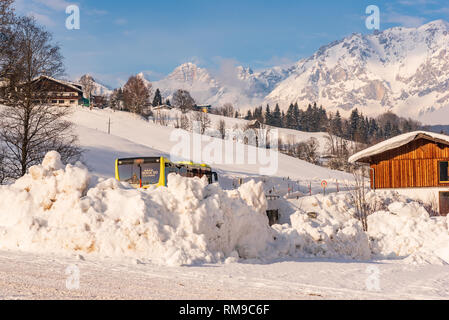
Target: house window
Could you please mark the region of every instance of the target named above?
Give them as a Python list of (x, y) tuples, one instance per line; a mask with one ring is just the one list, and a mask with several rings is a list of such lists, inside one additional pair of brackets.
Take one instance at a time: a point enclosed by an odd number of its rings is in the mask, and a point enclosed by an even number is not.
[(57, 102), (57, 100), (52, 100), (52, 104), (56, 104)]
[(64, 104), (65, 102), (65, 100), (59, 100), (59, 104)]
[(75, 102), (75, 100), (70, 100), (70, 104), (74, 104)]
[(442, 183), (449, 183), (449, 172), (448, 168), (449, 166), (449, 162), (447, 161), (441, 161), (443, 162), (439, 162), (439, 182)]

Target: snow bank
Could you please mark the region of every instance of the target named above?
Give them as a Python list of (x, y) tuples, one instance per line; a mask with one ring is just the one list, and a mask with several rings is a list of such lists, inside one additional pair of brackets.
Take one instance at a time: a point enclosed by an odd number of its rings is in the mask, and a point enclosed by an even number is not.
[(291, 201), (299, 205), (296, 212), (290, 216), (291, 225), (287, 224), (275, 226), (273, 227), (280, 233), (279, 250), (281, 254), (299, 257), (318, 257), (344, 259), (369, 260), (371, 255), (368, 236), (363, 230), (361, 223), (351, 215), (348, 200), (338, 201), (336, 195), (326, 196), (318, 195), (316, 196), (302, 198), (297, 201)]
[(273, 231), (268, 225), (268, 220), (265, 213), (266, 203), (261, 183), (250, 182), (243, 185), (237, 190), (225, 191), (216, 185), (209, 185), (205, 179), (190, 179), (171, 174), (168, 179), (168, 187), (145, 190), (134, 190), (112, 179), (104, 180), (89, 189), (89, 173), (82, 164), (63, 166), (58, 153), (52, 152), (45, 157), (43, 164), (30, 168), (29, 173), (10, 186), (0, 186), (0, 247), (4, 249), (16, 249), (38, 252), (93, 254), (117, 257), (131, 257), (166, 265), (192, 264), (202, 262), (215, 262), (228, 258), (255, 258), (263, 256), (273, 239)]
[(368, 232), (364, 232), (360, 222), (354, 218), (355, 210), (352, 204), (350, 193), (335, 194), (327, 196), (318, 195), (304, 198), (294, 202), (298, 207), (298, 211), (290, 216), (291, 225), (276, 226), (288, 248), (285, 253), (291, 255), (337, 258), (348, 258), (362, 260), (371, 258), (376, 259), (403, 259), (404, 262), (422, 264), (422, 263), (441, 264), (449, 264), (449, 217), (431, 217), (421, 203), (411, 200), (392, 191), (378, 191), (367, 193), (367, 201), (372, 213), (368, 218)]
[(372, 251), (375, 256), (387, 258), (404, 258), (407, 262), (420, 264), (424, 263), (439, 264), (445, 264), (449, 263), (449, 236), (448, 219), (445, 217), (435, 217), (431, 218), (425, 209), (419, 203), (415, 202), (406, 203), (402, 202), (395, 202), (388, 206), (388, 211), (380, 211), (368, 217), (369, 234), (372, 239)]
[(115, 257), (128, 257), (165, 265), (186, 265), (199, 263), (232, 262), (242, 259), (269, 259), (289, 256), (296, 257), (319, 257), (362, 260), (374, 259), (402, 259), (408, 263), (449, 264), (449, 222), (447, 217), (430, 217), (422, 204), (390, 191), (368, 193), (367, 198), (372, 213), (368, 219), (368, 232), (364, 231), (360, 222), (356, 219), (350, 193), (319, 195), (292, 200), (281, 200), (283, 209), (288, 203), (294, 212), (283, 219), (291, 223), (269, 227), (266, 212), (267, 206), (262, 182), (249, 181), (234, 191), (222, 190), (217, 184), (209, 185), (206, 179), (186, 178), (169, 174), (167, 187), (138, 190), (112, 179), (94, 182), (86, 168), (81, 164), (63, 166), (58, 152), (49, 152), (42, 163), (29, 169), (29, 173), (11, 185), (0, 187), (0, 249), (5, 249), (52, 253), (85, 254)]

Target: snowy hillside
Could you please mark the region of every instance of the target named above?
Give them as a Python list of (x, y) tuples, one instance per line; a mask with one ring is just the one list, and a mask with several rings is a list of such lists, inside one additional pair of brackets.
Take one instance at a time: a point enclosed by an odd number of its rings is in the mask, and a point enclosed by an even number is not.
[[(80, 137), (80, 144), (88, 151), (86, 155), (86, 163), (93, 171), (106, 176), (112, 177), (114, 172), (114, 161), (117, 157), (140, 155), (147, 155), (151, 156), (157, 154), (168, 155), (177, 142), (170, 139), (175, 129), (171, 127), (161, 126), (130, 113), (115, 111), (107, 109), (103, 110), (83, 108), (78, 108), (72, 117)], [(313, 165), (304, 161), (281, 154), (275, 154), (278, 159), (278, 168), (272, 176), (280, 179), (288, 177), (293, 180), (309, 181), (313, 180), (320, 181), (324, 179), (337, 179), (341, 181), (352, 180), (352, 175), (343, 172), (331, 170), (323, 167)], [(211, 166), (230, 176), (243, 177), (260, 176), (260, 170), (263, 165), (251, 164), (218, 164), (210, 163)], [(293, 139), (299, 142), (314, 137), (324, 146), (326, 142), (325, 133), (306, 133), (282, 128), (279, 136)], [(245, 122), (245, 120), (226, 118), (230, 121), (227, 128), (231, 129), (235, 124)], [(255, 151), (257, 148), (250, 146), (244, 146), (246, 153)], [(211, 115), (214, 125), (222, 117)], [(111, 121), (111, 135), (107, 134), (109, 118)], [(206, 145), (209, 142), (205, 140), (202, 144)], [(192, 154), (192, 159), (196, 156)]]
[[(329, 144), (328, 134), (324, 132), (307, 132), (284, 128), (268, 127), (272, 130), (276, 130), (282, 143), (286, 144), (290, 143), (291, 144), (306, 142), (311, 139), (316, 139), (318, 146), (318, 151), (320, 155), (325, 155), (329, 154), (330, 145)], [(217, 130), (220, 121), (224, 121), (226, 130), (240, 129), (244, 129), (253, 123), (253, 121), (237, 118), (228, 117), (212, 114), (208, 114), (211, 121), (210, 127), (207, 131), (208, 134), (213, 135)], [(161, 116), (161, 114), (166, 116), (168, 120), (172, 122), (168, 126), (173, 126), (177, 118), (179, 119), (182, 115), (181, 111), (177, 109), (157, 111), (155, 117)], [(347, 141), (349, 147), (351, 145), (352, 141)], [(187, 116), (191, 116), (193, 114), (188, 112)]]

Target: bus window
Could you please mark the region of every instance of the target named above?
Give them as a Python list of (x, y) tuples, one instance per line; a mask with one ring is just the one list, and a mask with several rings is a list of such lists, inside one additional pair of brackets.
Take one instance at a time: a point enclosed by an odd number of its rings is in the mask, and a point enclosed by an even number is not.
[(179, 174), (184, 177), (187, 177), (187, 168), (185, 167), (180, 167), (179, 170)]
[(133, 164), (123, 164), (118, 167), (120, 180), (132, 184), (139, 184), (140, 182), (140, 171), (139, 167)]
[(157, 184), (159, 183), (160, 175), (160, 163), (144, 163), (140, 165), (142, 174), (142, 186)]
[(179, 174), (179, 169), (177, 167), (173, 166), (167, 166), (166, 164), (165, 171), (165, 180), (167, 184), (168, 180), (168, 176), (170, 173), (174, 173)]

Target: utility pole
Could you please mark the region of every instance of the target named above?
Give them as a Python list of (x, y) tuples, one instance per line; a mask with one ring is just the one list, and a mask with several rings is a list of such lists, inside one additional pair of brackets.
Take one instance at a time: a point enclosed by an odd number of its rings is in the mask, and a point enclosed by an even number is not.
[(110, 116), (109, 118), (108, 123), (108, 134), (110, 134), (111, 122)]

